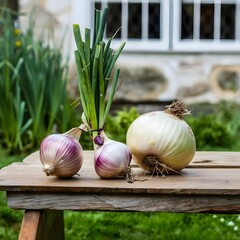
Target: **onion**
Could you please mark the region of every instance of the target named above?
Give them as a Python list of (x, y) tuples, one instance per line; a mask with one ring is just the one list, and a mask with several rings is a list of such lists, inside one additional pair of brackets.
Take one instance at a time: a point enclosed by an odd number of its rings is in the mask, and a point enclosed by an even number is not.
[(182, 118), (185, 115), (189, 113), (185, 106), (182, 102), (178, 101), (168, 105), (166, 111), (160, 111), (150, 112), (142, 115), (133, 121), (128, 130), (126, 139), (134, 160), (142, 169), (154, 173), (160, 173), (162, 174), (170, 172), (179, 172), (189, 164), (195, 154), (196, 148), (195, 138), (191, 128)]
[[(100, 135), (96, 136), (94, 140), (95, 144), (94, 155), (94, 164), (96, 173), (102, 178), (113, 178), (121, 176), (127, 178), (132, 175), (131, 174), (130, 164), (132, 157), (132, 156), (129, 149), (126, 144), (109, 139), (104, 132), (105, 131), (101, 131)], [(131, 179), (126, 179), (129, 180)]]
[(79, 141), (80, 136), (83, 130), (79, 128), (74, 128), (69, 131), (63, 134), (54, 134), (50, 135), (43, 139), (40, 146), (40, 159), (43, 165), (43, 170), (47, 176), (55, 176), (65, 178), (71, 177), (77, 173), (80, 169), (82, 165), (83, 161), (83, 151)]

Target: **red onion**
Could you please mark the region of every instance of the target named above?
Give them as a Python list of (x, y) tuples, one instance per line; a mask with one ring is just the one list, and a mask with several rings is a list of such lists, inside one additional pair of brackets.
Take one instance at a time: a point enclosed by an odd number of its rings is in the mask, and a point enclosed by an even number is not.
[(43, 170), (47, 176), (55, 175), (54, 176), (66, 178), (71, 177), (77, 173), (80, 169), (82, 165), (83, 161), (83, 151), (79, 141), (80, 136), (83, 131), (79, 128), (72, 128), (69, 132), (62, 134), (53, 134), (48, 136), (41, 142), (40, 149), (40, 159), (43, 165)]
[[(123, 143), (111, 140), (105, 134), (103, 130), (100, 135), (96, 137), (95, 144), (94, 159), (95, 161), (95, 170), (98, 175), (102, 178), (112, 178), (120, 176), (126, 177), (130, 170), (130, 164), (132, 157), (131, 153), (128, 147)], [(101, 146), (96, 144), (98, 142), (104, 142)], [(100, 138), (104, 139), (102, 140), (104, 141), (100, 141)]]

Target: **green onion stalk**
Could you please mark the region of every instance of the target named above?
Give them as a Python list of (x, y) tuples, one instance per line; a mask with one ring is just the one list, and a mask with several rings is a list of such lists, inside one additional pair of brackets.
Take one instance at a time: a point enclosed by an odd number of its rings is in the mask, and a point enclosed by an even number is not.
[[(104, 132), (105, 123), (117, 88), (120, 70), (119, 68), (115, 69), (114, 66), (125, 45), (124, 41), (115, 52), (111, 47), (111, 42), (114, 37), (110, 38), (105, 42), (104, 39), (104, 30), (105, 30), (108, 8), (104, 8), (101, 12), (100, 10), (95, 10), (95, 17), (93, 37), (91, 42), (91, 29), (85, 28), (84, 42), (81, 33), (78, 23), (73, 25), (73, 31), (77, 48), (74, 53), (78, 77), (78, 83), (81, 103), (83, 110), (83, 122), (88, 128), (92, 135), (94, 146), (95, 169), (98, 175), (103, 178), (110, 178), (118, 176), (125, 176), (130, 175), (129, 166), (131, 159), (131, 153), (125, 144), (109, 139)], [(112, 83), (110, 87), (109, 83), (111, 78)]]
[[(92, 43), (90, 38), (91, 30), (85, 27), (85, 42), (82, 38), (79, 25), (74, 23), (73, 27), (73, 31), (77, 48), (74, 53), (78, 76), (78, 83), (80, 95), (80, 99), (83, 110), (85, 120), (91, 131), (97, 130), (95, 132), (104, 128), (105, 121), (110, 109), (117, 86), (120, 69), (116, 69), (113, 74), (114, 67), (117, 60), (125, 45), (125, 42), (120, 45), (116, 52), (110, 47), (113, 37), (108, 39), (106, 43), (103, 39), (108, 9), (109, 8), (105, 8), (101, 11), (99, 10), (95, 10), (95, 18), (94, 33)], [(109, 82), (113, 72), (112, 84), (109, 95), (107, 97)]]

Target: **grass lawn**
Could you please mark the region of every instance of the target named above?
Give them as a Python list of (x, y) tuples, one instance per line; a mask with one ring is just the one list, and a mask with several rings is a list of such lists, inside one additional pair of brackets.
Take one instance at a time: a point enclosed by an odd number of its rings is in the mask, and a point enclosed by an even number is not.
[(120, 213), (84, 212), (86, 213), (70, 212), (65, 212), (65, 227), (66, 239), (71, 240), (83, 240), (87, 239), (102, 240), (120, 239), (129, 240), (135, 240), (139, 239), (154, 240), (161, 239), (168, 240), (172, 240), (176, 239), (180, 240), (200, 240), (204, 239), (209, 240), (239, 240), (240, 232), (240, 215), (221, 215), (189, 214), (152, 213)]
[[(0, 239), (5, 240), (14, 240), (18, 238), (18, 235), (21, 224), (21, 220), (23, 215), (23, 211), (16, 211), (8, 208), (7, 205), (6, 193), (4, 192), (0, 192)], [(13, 162), (20, 161), (25, 157), (23, 156), (9, 156), (6, 152), (1, 149), (0, 150), (0, 168), (1, 168), (12, 163)]]
[[(66, 240), (82, 240), (86, 239), (91, 240), (104, 240), (117, 239), (132, 240), (139, 239), (154, 240), (158, 239), (171, 240), (175, 239), (184, 240), (200, 240), (204, 239), (209, 240), (239, 240), (240, 232), (240, 215), (186, 214), (154, 213), (126, 213), (104, 212), (83, 212), (65, 211), (64, 219), (65, 221), (65, 230)], [(12, 210), (7, 207), (6, 196), (4, 192), (0, 192), (0, 239), (7, 240), (13, 240), (17, 239), (20, 228), (23, 211), (16, 210)], [(24, 157), (8, 156), (5, 151), (0, 150), (1, 159), (0, 164), (1, 168), (15, 161), (19, 161)]]

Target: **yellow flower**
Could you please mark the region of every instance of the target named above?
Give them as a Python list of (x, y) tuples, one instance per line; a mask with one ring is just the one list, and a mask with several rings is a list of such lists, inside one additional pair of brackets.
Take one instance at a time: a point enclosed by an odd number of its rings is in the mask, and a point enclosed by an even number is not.
[(21, 30), (19, 28), (15, 28), (14, 33), (16, 35), (20, 35), (21, 34)]
[(18, 39), (15, 43), (16, 47), (20, 47), (21, 45), (21, 43)]

